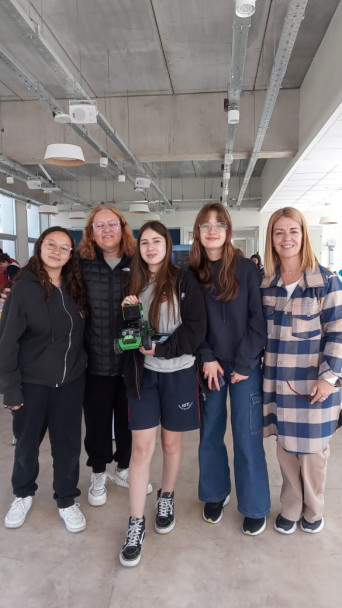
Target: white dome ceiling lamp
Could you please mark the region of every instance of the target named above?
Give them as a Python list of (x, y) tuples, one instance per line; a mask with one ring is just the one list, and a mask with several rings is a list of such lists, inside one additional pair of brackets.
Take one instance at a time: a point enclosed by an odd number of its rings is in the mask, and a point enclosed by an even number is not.
[(160, 221), (161, 217), (160, 217), (159, 213), (155, 212), (151, 212), (147, 215), (146, 216), (146, 221)]
[(57, 207), (57, 203), (50, 205), (46, 204), (43, 204), (39, 206), (38, 211), (39, 215), (57, 215), (59, 212)]
[(250, 17), (254, 14), (255, 10), (255, 6), (256, 0), (235, 0), (235, 12), (238, 17), (242, 18), (246, 18)]
[(144, 203), (132, 203), (129, 208), (129, 213), (133, 213), (142, 214), (150, 213), (150, 210), (148, 204)]
[(85, 164), (85, 159), (81, 147), (73, 144), (56, 143), (54, 144), (50, 144), (47, 146), (44, 158), (44, 163), (49, 165), (70, 167), (75, 166), (79, 166)]
[(69, 220), (86, 220), (87, 216), (85, 212), (83, 211), (71, 211), (69, 214)]
[(338, 221), (331, 217), (327, 216), (322, 216), (319, 221), (319, 224), (322, 225), (328, 225), (337, 224), (338, 222)]

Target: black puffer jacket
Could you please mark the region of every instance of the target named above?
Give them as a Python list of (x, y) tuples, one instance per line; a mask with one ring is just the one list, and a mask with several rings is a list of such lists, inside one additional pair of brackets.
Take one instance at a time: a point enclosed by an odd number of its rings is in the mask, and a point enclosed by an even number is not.
[(98, 375), (109, 376), (115, 376), (123, 374), (123, 357), (114, 353), (113, 344), (114, 338), (118, 337), (119, 330), (123, 325), (121, 303), (125, 295), (124, 288), (130, 278), (130, 258), (124, 255), (119, 264), (112, 270), (106, 262), (100, 248), (96, 247), (97, 260), (81, 259), (82, 278), (84, 282), (89, 310), (89, 316), (86, 323), (85, 344), (89, 359), (88, 364), (88, 372)]

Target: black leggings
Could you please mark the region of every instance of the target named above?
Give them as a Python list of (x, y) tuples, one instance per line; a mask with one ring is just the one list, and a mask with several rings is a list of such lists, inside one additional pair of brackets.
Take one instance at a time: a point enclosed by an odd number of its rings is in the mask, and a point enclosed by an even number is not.
[(22, 408), (13, 412), (13, 430), (17, 440), (12, 477), (13, 494), (18, 497), (33, 496), (38, 488), (36, 481), (39, 473), (39, 447), (48, 429), (49, 433), (53, 463), (53, 481), (54, 497), (59, 508), (65, 508), (74, 504), (74, 498), (80, 495), (80, 491), (77, 487), (79, 479), (79, 461), (81, 446), (81, 426), (85, 376), (83, 375), (76, 380), (56, 388), (26, 383), (22, 387), (24, 399)]
[[(93, 468), (94, 473), (104, 472), (107, 464), (115, 460), (118, 464), (119, 468), (124, 469), (128, 468), (131, 454), (131, 432), (128, 427), (128, 408), (123, 376), (101, 376), (93, 374), (87, 374), (84, 404), (84, 411), (86, 428), (85, 447), (88, 456), (87, 465)], [(114, 427), (116, 450), (113, 455), (112, 424), (113, 412), (114, 414)]]

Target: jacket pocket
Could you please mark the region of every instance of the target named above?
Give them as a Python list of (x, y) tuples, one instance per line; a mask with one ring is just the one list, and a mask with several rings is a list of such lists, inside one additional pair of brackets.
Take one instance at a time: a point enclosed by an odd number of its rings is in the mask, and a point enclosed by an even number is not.
[(264, 304), (263, 306), (263, 310), (264, 316), (266, 320), (267, 326), (267, 336), (272, 335), (274, 326), (274, 316), (275, 304)]
[(255, 435), (262, 432), (263, 424), (263, 396), (261, 392), (259, 392), (250, 394), (250, 431), (251, 435)]
[(304, 300), (296, 300), (293, 302), (292, 317), (292, 335), (300, 339), (306, 339), (317, 338), (321, 333), (321, 324), (320, 317), (321, 309), (318, 300), (314, 299), (310, 301)]

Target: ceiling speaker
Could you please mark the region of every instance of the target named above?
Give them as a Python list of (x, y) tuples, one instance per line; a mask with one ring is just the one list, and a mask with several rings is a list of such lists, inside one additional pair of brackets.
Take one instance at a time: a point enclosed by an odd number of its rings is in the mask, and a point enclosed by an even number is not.
[(70, 101), (69, 108), (70, 122), (76, 124), (89, 124), (97, 122), (97, 115), (98, 113), (96, 103), (90, 100), (82, 102), (74, 102)]

